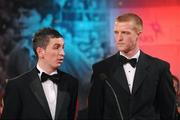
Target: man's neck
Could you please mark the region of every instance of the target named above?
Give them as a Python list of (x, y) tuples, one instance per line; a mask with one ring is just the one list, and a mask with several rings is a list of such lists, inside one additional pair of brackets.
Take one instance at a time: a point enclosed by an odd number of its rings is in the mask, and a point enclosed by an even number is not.
[(138, 48), (137, 50), (128, 52), (121, 52), (123, 55), (129, 58), (131, 58), (136, 54), (138, 54), (136, 53), (140, 50)]
[(48, 74), (50, 74), (55, 71), (58, 69), (55, 69), (48, 67), (47, 63), (45, 66), (42, 62), (38, 61), (37, 65), (44, 71)]

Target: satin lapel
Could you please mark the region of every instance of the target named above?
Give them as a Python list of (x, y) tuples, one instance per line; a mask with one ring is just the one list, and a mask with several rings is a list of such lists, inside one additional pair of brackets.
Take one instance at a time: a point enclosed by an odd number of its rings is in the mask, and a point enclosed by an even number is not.
[[(58, 70), (59, 78), (58, 86), (57, 97), (56, 110), (55, 119), (61, 119), (57, 116), (60, 116), (61, 118), (60, 112), (61, 114), (61, 110), (66, 110), (64, 109), (63, 108), (63, 107), (65, 103), (70, 101), (70, 97), (68, 93), (69, 92), (64, 92), (67, 90), (67, 86), (65, 82), (66, 82), (66, 80), (63, 76), (63, 73), (62, 72)], [(64, 113), (63, 111), (62, 113)]]
[[(64, 103), (69, 101), (68, 97), (69, 98), (68, 96), (70, 95), (66, 92), (61, 91), (58, 87), (57, 103), (56, 106), (56, 110), (55, 119), (59, 119), (58, 116), (60, 116), (61, 110), (65, 110), (63, 109), (63, 105)], [(65, 100), (66, 100), (66, 101), (65, 102)]]
[(30, 87), (33, 93), (40, 104), (49, 117), (52, 118), (51, 115), (48, 105), (48, 103), (45, 96), (42, 85), (41, 84), (39, 77), (37, 73), (38, 73), (36, 69), (36, 67), (32, 72), (31, 79), (33, 79), (32, 84), (31, 82)]
[(122, 66), (118, 66), (120, 67), (118, 68), (117, 69), (113, 75), (113, 79), (114, 79), (120, 84), (122, 88), (124, 88), (127, 93), (130, 93), (129, 87), (127, 82), (127, 78), (126, 77), (125, 72)]
[(120, 53), (117, 53), (114, 57), (114, 61), (113, 59), (114, 62), (112, 66), (111, 72), (113, 72), (111, 74), (113, 75), (111, 75), (113, 80), (115, 80), (120, 84), (122, 88), (124, 88), (127, 93), (130, 93), (129, 87), (127, 81), (127, 80), (124, 69), (123, 70), (123, 66), (120, 62), (118, 58), (118, 54)]
[(140, 86), (143, 82), (145, 80), (147, 73), (148, 75), (148, 70), (147, 69), (149, 65), (148, 60), (149, 62), (149, 60), (145, 54), (141, 52), (140, 56), (138, 61), (136, 70), (134, 80), (132, 92), (132, 94), (135, 94)]

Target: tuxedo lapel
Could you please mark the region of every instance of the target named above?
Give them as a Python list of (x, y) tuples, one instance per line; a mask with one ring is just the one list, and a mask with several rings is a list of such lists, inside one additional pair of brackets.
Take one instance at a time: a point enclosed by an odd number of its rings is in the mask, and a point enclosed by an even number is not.
[[(69, 96), (67, 92), (64, 92), (59, 89), (58, 88), (57, 102), (56, 106), (56, 110), (55, 119), (60, 119), (57, 117), (62, 115), (60, 115), (62, 108), (63, 110), (63, 105), (64, 103), (70, 101), (66, 98)], [(66, 100), (66, 101), (65, 102), (65, 100)], [(63, 111), (63, 113), (64, 113), (64, 112)]]
[(61, 117), (60, 113), (64, 113), (66, 111), (62, 111), (60, 110), (64, 110), (63, 107), (65, 103), (70, 101), (70, 97), (68, 93), (68, 92), (65, 91), (65, 90), (67, 86), (65, 83), (66, 79), (61, 71), (58, 70), (59, 77), (58, 81), (59, 80), (58, 84), (57, 99), (56, 108), (55, 119), (60, 119), (59, 116)]
[(130, 92), (128, 85), (127, 80), (123, 67), (119, 66), (113, 75), (113, 79), (114, 79), (120, 84), (122, 88), (124, 88), (127, 93), (131, 93)]
[(148, 74), (148, 73), (147, 69), (149, 65), (148, 60), (149, 60), (146, 55), (142, 52), (141, 53), (139, 57), (138, 63), (137, 63), (135, 75), (134, 80), (132, 92), (132, 94), (135, 94), (142, 83), (145, 79), (147, 74)]
[(38, 101), (44, 110), (50, 118), (52, 118), (48, 105), (48, 103), (45, 96), (42, 85), (41, 84), (39, 77), (37, 73), (38, 73), (35, 67), (32, 72), (31, 79), (33, 79), (33, 80), (30, 85), (30, 87), (32, 91), (35, 96), (35, 97)]
[(113, 59), (114, 62), (112, 66), (112, 71), (111, 69), (112, 73), (111, 72), (112, 76), (112, 79), (118, 81), (116, 82), (120, 84), (122, 88), (124, 88), (127, 93), (130, 93), (129, 87), (127, 81), (127, 80), (123, 66), (120, 62), (118, 58), (119, 53), (117, 53), (114, 57), (114, 61)]

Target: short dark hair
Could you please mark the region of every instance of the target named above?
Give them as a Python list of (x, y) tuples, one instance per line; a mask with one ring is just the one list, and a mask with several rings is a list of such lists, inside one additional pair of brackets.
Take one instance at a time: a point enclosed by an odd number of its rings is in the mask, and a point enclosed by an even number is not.
[(45, 28), (41, 29), (35, 33), (35, 34), (32, 41), (33, 41), (33, 49), (36, 55), (37, 55), (36, 49), (38, 48), (36, 47), (41, 47), (45, 49), (47, 46), (49, 42), (49, 39), (52, 38), (63, 38), (63, 36), (56, 30), (52, 28)]
[(133, 21), (135, 23), (136, 27), (135, 29), (139, 31), (142, 31), (143, 27), (143, 21), (142, 20), (137, 14), (133, 13), (126, 13), (124, 14), (123, 14), (117, 17), (116, 20), (118, 22), (122, 22)]

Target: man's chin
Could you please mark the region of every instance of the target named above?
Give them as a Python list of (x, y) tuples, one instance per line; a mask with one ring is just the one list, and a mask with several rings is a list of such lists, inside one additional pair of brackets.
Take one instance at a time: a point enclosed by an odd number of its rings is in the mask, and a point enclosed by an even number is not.
[(129, 51), (127, 48), (123, 47), (117, 47), (117, 49), (118, 51), (127, 52)]
[(61, 64), (59, 64), (55, 66), (52, 68), (55, 70), (59, 68)]
[(55, 67), (56, 69), (60, 67), (62, 64), (63, 63), (58, 63)]

